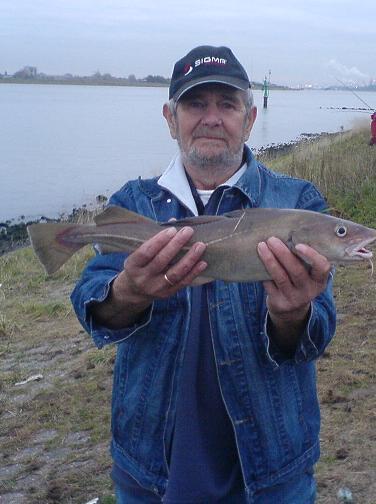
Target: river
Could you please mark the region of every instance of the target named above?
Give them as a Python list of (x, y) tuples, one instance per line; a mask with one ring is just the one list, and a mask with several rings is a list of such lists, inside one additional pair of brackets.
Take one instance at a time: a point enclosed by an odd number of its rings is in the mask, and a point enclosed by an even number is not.
[[(126, 181), (139, 175), (146, 177), (157, 175), (163, 171), (176, 151), (176, 143), (171, 140), (161, 110), (167, 95), (167, 88), (2, 84), (0, 88), (0, 196), (0, 222), (17, 220), (20, 216), (35, 218), (41, 215), (52, 217), (71, 212), (74, 207), (93, 203), (98, 194), (109, 195)], [(328, 107), (363, 107), (362, 103), (350, 91), (274, 91), (270, 93), (268, 110), (262, 108), (262, 92), (255, 90), (255, 102), (258, 108), (258, 117), (248, 143), (253, 149), (296, 140), (303, 133), (333, 132), (350, 128), (359, 123), (369, 124), (369, 114), (350, 111), (328, 110)], [(372, 106), (376, 108), (376, 93), (364, 92), (359, 95)]]

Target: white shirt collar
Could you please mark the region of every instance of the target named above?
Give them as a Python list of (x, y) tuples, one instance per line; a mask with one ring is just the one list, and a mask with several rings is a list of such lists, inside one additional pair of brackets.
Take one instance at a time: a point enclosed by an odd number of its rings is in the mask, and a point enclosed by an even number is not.
[[(182, 161), (180, 152), (171, 162), (158, 181), (158, 185), (170, 191), (176, 197), (187, 207), (191, 210), (194, 215), (197, 216), (198, 212), (185, 171)], [(235, 185), (246, 169), (247, 166), (245, 162), (229, 179), (219, 186), (231, 186)]]

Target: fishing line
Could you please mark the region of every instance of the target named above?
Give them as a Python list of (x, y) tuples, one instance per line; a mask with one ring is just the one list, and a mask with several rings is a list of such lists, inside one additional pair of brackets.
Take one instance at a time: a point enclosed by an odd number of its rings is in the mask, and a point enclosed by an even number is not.
[(344, 112), (350, 112), (355, 113), (353, 112), (360, 113), (364, 113), (368, 115), (369, 115), (369, 111), (368, 110), (364, 110), (351, 108), (351, 109), (340, 107), (320, 107), (320, 109), (325, 110), (332, 110)]
[(351, 92), (364, 104), (372, 111), (376, 109), (373, 108), (360, 97), (359, 97), (357, 93), (343, 82), (338, 78), (336, 77), (334, 78), (343, 86)]

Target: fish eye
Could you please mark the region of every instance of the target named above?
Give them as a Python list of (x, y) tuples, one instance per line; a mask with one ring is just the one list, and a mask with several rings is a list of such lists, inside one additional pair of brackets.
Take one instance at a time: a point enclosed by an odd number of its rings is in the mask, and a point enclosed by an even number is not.
[(342, 238), (342, 237), (346, 236), (347, 232), (347, 230), (346, 226), (342, 225), (340, 225), (336, 228), (335, 232), (337, 236)]

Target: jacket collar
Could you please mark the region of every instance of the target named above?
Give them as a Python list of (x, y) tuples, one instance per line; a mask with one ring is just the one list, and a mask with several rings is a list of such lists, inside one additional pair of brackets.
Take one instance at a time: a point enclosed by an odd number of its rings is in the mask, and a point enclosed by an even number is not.
[(180, 153), (178, 153), (158, 180), (158, 185), (169, 191), (186, 206), (189, 208), (194, 215), (198, 215), (197, 207), (192, 194), (189, 183), (186, 176)]
[(249, 200), (250, 206), (254, 207), (259, 205), (260, 197), (263, 190), (259, 164), (253, 155), (249, 147), (245, 145), (244, 155), (247, 168), (243, 174), (235, 185), (238, 189), (242, 191)]

